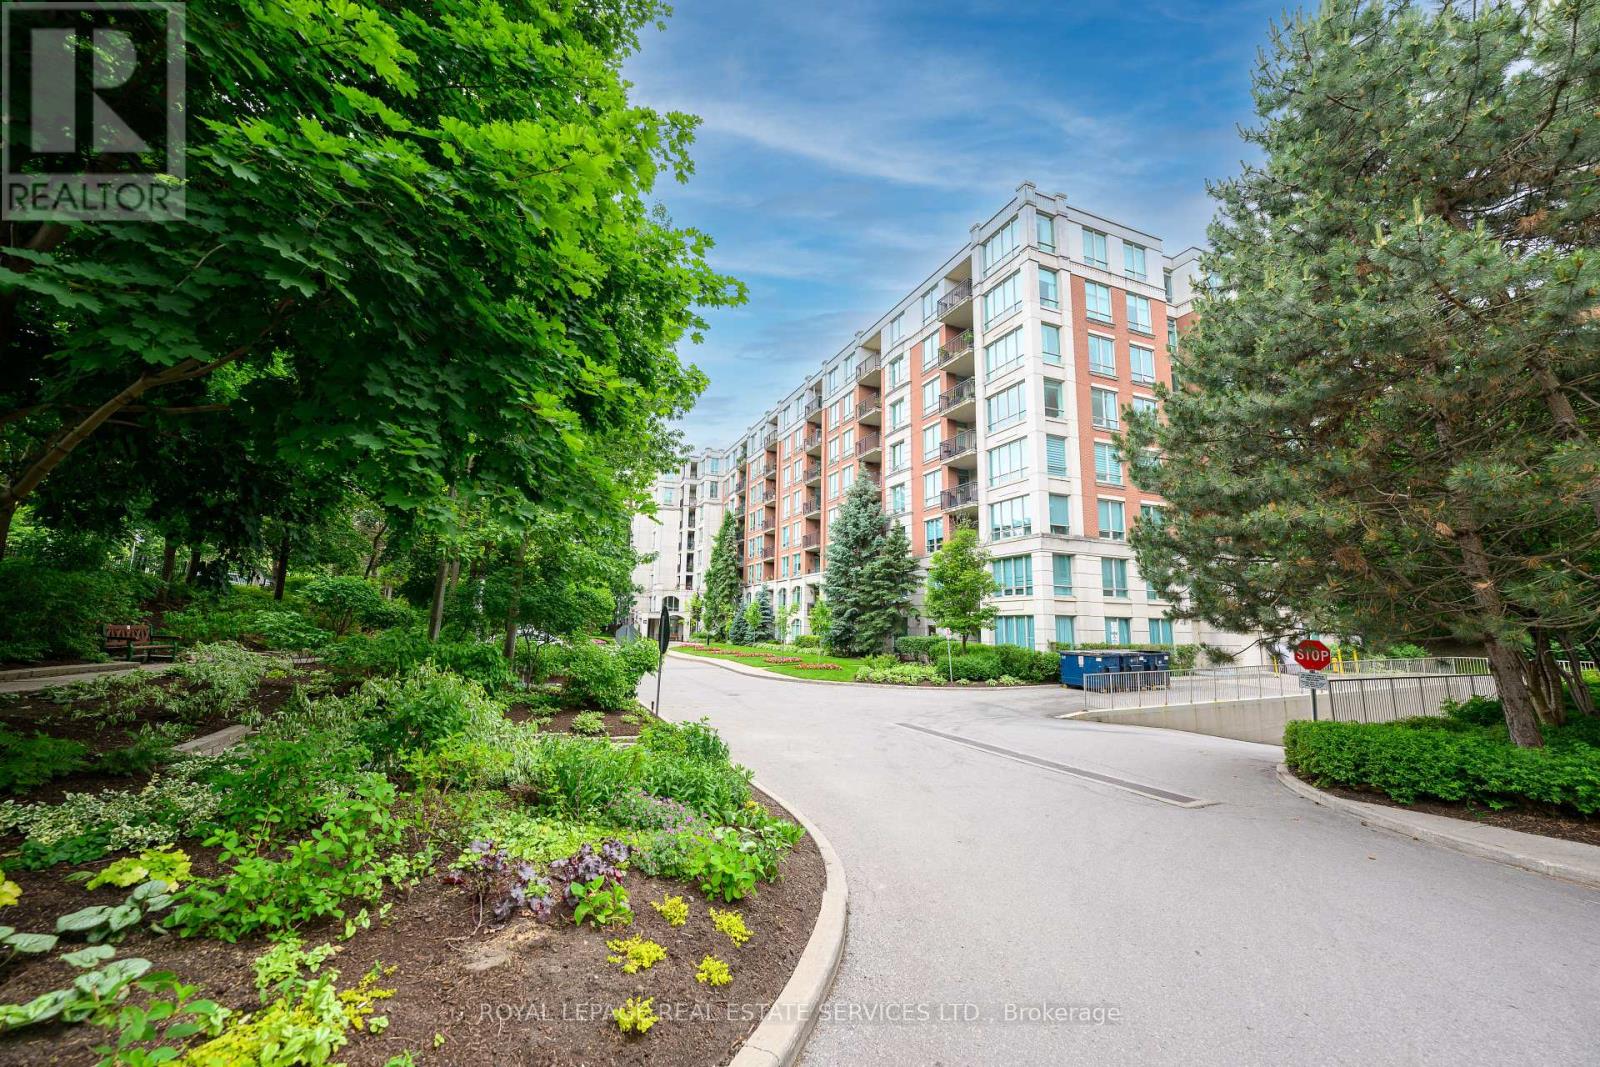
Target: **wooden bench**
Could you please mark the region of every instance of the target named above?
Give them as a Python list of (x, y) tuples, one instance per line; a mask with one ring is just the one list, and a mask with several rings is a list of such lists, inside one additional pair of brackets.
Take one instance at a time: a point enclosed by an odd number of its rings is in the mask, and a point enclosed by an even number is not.
[(176, 636), (164, 634), (153, 634), (148, 623), (128, 624), (106, 624), (102, 627), (104, 652), (109, 655), (118, 655), (129, 661), (142, 660), (149, 663), (152, 659), (174, 660), (178, 646)]

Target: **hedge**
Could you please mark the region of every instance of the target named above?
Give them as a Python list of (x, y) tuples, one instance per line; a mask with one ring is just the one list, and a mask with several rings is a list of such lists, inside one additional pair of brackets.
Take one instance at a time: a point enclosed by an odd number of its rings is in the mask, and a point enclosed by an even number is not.
[(1477, 726), (1460, 718), (1441, 717), (1372, 724), (1291, 720), (1285, 729), (1285, 763), (1299, 775), (1312, 783), (1371, 788), (1407, 805), (1422, 797), (1452, 802), (1473, 801), (1498, 809), (1532, 801), (1591, 815), (1600, 811), (1600, 730), (1600, 719), (1580, 718), (1561, 728), (1545, 728), (1546, 747), (1532, 750), (1511, 745), (1503, 727)]

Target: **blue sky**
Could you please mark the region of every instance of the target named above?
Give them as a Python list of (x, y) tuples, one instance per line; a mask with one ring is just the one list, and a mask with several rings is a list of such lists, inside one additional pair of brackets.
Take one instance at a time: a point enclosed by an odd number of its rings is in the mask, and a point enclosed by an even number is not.
[(1211, 213), (1204, 180), (1233, 174), (1249, 151), (1236, 129), (1251, 120), (1249, 79), (1258, 49), (1284, 3), (1073, 0), (951, 3), (679, 0), (664, 32), (648, 31), (626, 71), (638, 103), (701, 115), (694, 177), (685, 185), (665, 183), (656, 192), (678, 223), (703, 229), (717, 240), (711, 262), (750, 286), (747, 305), (711, 313), (707, 343), (681, 350), (710, 376), (711, 385), (682, 425), (694, 446), (727, 446), (762, 411), (920, 281), (964, 241), (970, 225), (995, 211), (1025, 178), (1088, 209), (1159, 235), (1170, 252), (1201, 241)]

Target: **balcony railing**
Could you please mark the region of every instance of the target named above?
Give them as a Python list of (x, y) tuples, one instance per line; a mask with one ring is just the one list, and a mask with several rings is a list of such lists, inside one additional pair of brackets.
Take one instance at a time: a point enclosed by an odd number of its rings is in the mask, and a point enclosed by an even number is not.
[(948, 291), (939, 299), (937, 307), (937, 314), (942, 317), (964, 304), (972, 298), (972, 284), (970, 278), (959, 283)]
[(944, 412), (975, 400), (975, 380), (969, 377), (960, 381), (953, 387), (940, 396), (939, 411)]
[(881, 366), (881, 355), (873, 354), (862, 360), (856, 367), (856, 376), (857, 382), (878, 371)]
[(962, 357), (972, 354), (974, 346), (974, 336), (972, 330), (967, 330), (939, 346), (939, 365), (944, 365)]
[(877, 395), (858, 404), (856, 410), (856, 416), (857, 420), (868, 418), (880, 412), (881, 408), (881, 400)]
[(877, 433), (872, 433), (862, 437), (855, 448), (858, 457), (881, 449), (881, 436)]
[(975, 452), (977, 435), (974, 431), (968, 430), (959, 432), (946, 441), (941, 442), (940, 449), (940, 457), (943, 462), (971, 452)]
[(820, 494), (811, 494), (805, 498), (804, 504), (803, 513), (808, 515), (818, 513), (822, 510), (822, 499)]
[(815, 463), (808, 466), (805, 470), (803, 476), (803, 482), (810, 483), (820, 481), (822, 477), (822, 465), (819, 463)]
[(975, 481), (962, 484), (950, 489), (945, 490), (942, 497), (942, 509), (949, 510), (976, 504), (978, 487)]
[(821, 548), (821, 534), (805, 534), (802, 539), (802, 547), (807, 550), (817, 550)]
[(802, 450), (808, 451), (816, 448), (821, 445), (823, 436), (819, 430), (806, 435), (803, 440), (802, 445)]

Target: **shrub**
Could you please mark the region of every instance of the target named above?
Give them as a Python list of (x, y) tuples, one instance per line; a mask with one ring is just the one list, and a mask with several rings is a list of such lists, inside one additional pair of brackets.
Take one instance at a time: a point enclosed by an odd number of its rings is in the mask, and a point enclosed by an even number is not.
[(619, 646), (600, 646), (585, 640), (577, 640), (554, 655), (554, 668), (568, 678), (560, 698), (565, 706), (621, 711), (632, 707), (636, 700), (640, 678), (658, 665), (659, 655), (655, 645), (647, 641), (635, 641)]
[(1425, 796), (1447, 801), (1474, 801), (1498, 808), (1529, 801), (1560, 806), (1585, 814), (1600, 812), (1600, 748), (1584, 741), (1587, 725), (1579, 725), (1576, 737), (1570, 730), (1547, 729), (1548, 747), (1534, 750), (1510, 745), (1503, 726), (1476, 728), (1458, 718), (1459, 728), (1442, 728), (1415, 720), (1379, 724), (1291, 721), (1285, 731), (1285, 762), (1310, 781), (1373, 788), (1404, 804)]
[(629, 938), (608, 940), (607, 947), (613, 955), (607, 957), (608, 962), (620, 964), (624, 973), (633, 974), (646, 970), (667, 957), (665, 949), (656, 942), (635, 935)]
[(9, 801), (0, 804), (0, 831), (15, 830), (26, 836), (21, 861), (31, 869), (41, 869), (57, 862), (89, 862), (111, 851), (132, 851), (165, 844), (193, 834), (219, 810), (220, 796), (207, 784), (196, 779), (209, 766), (206, 760), (188, 759), (167, 774), (153, 778), (138, 794), (110, 790), (93, 794), (69, 793), (60, 804), (20, 804)]
[(364, 578), (352, 576), (319, 576), (307, 582), (301, 594), (303, 598), (312, 608), (321, 624), (337, 637), (342, 637), (358, 623), (374, 616), (382, 609), (383, 599), (375, 584)]
[(373, 635), (353, 634), (325, 651), (322, 658), (332, 666), (368, 675), (396, 675), (415, 668), (428, 658), (434, 647), (421, 629), (392, 628)]
[(1024, 682), (1034, 683), (1051, 681), (1059, 676), (1059, 655), (1013, 645), (998, 645), (993, 648), (1002, 675)]
[(804, 649), (808, 649), (819, 648), (821, 643), (820, 638), (814, 634), (803, 634), (794, 637), (791, 643), (795, 648)]
[(54, 738), (39, 733), (29, 739), (0, 728), (0, 790), (22, 795), (52, 779), (73, 773), (84, 766), (88, 747), (76, 741)]
[(504, 718), (498, 706), (487, 698), (481, 686), (458, 675), (425, 663), (403, 678), (370, 680), (361, 691), (358, 709), (365, 712), (365, 720), (356, 733), (380, 761), (394, 765), (408, 752), (429, 750), (478, 721)]
[(1503, 724), (1505, 720), (1502, 706), (1499, 700), (1482, 696), (1474, 696), (1462, 702), (1447, 700), (1441, 704), (1441, 709), (1450, 720), (1469, 725), (1483, 727), (1490, 727)]
[(599, 712), (584, 712), (575, 716), (571, 724), (572, 733), (590, 736), (597, 736), (606, 734), (606, 727), (603, 714)]
[(475, 641), (440, 642), (432, 650), (430, 659), (440, 667), (482, 685), (490, 693), (509, 687), (515, 680), (515, 675), (499, 647)]
[(739, 913), (731, 910), (722, 911), (713, 907), (708, 910), (714, 927), (730, 939), (736, 947), (741, 947), (750, 940), (752, 934)]
[(187, 722), (197, 722), (209, 718), (233, 716), (253, 693), (269, 670), (287, 668), (287, 661), (253, 653), (234, 642), (218, 642), (193, 647), (167, 674), (182, 684), (167, 689), (161, 694), (160, 701), (168, 712)]
[(680, 895), (667, 895), (660, 901), (651, 901), (651, 906), (673, 927), (680, 927), (686, 924), (689, 914), (689, 907)]
[(950, 658), (947, 668), (958, 680), (973, 681), (997, 680), (1003, 672), (998, 658), (991, 649), (977, 649)]
[(948, 680), (948, 672), (942, 665), (929, 665), (914, 663), (904, 663), (893, 667), (864, 669), (856, 675), (856, 681), (883, 684), (916, 685), (941, 683)]
[(251, 618), (249, 632), (258, 638), (264, 647), (277, 650), (296, 651), (319, 649), (329, 644), (334, 638), (333, 633), (319, 627), (297, 612), (286, 610), (265, 610), (256, 612)]
[(715, 987), (728, 984), (732, 978), (731, 970), (725, 962), (711, 955), (705, 955), (697, 968), (695, 977), (697, 982)]
[(0, 561), (0, 661), (32, 662), (49, 658), (98, 658), (102, 653), (101, 624), (140, 621), (139, 603), (153, 589), (149, 579), (120, 570), (70, 570), (54, 568), (34, 560), (15, 558)]

